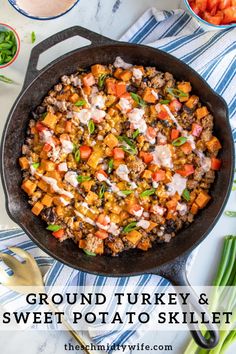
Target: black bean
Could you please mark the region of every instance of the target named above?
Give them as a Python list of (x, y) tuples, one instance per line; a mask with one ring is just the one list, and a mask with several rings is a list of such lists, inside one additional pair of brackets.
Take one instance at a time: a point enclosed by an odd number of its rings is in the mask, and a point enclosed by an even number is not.
[(188, 106), (184, 105), (183, 107), (183, 111), (189, 114), (193, 114), (193, 109), (189, 108)]
[(128, 85), (127, 87), (127, 91), (129, 92), (133, 92), (136, 93), (138, 89), (136, 89), (138, 88), (132, 85)]
[(54, 224), (56, 222), (57, 216), (54, 209), (52, 208), (54, 207), (49, 207), (51, 208), (46, 208), (46, 209), (42, 211), (41, 215), (44, 220), (51, 224)]
[(176, 231), (176, 224), (174, 220), (172, 219), (170, 219), (166, 221), (165, 228), (165, 232), (167, 233), (171, 233)]
[(155, 149), (155, 145), (150, 145), (148, 149), (149, 152), (153, 152)]
[(46, 107), (40, 105), (40, 106), (37, 107), (35, 111), (35, 113), (39, 115), (45, 113), (46, 109)]

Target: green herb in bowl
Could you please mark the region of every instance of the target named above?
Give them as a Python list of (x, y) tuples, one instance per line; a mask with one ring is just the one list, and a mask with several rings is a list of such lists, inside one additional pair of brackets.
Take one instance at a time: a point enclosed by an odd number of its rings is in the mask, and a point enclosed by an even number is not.
[(9, 26), (4, 24), (0, 24), (0, 68), (8, 65), (13, 62), (16, 57), (17, 57), (19, 46), (19, 39), (15, 31)]

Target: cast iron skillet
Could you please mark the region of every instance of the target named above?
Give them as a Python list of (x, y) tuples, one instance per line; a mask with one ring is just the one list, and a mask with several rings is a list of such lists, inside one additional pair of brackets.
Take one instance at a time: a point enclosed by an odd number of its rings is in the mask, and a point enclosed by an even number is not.
[[(234, 161), (234, 147), (228, 117), (227, 105), (224, 100), (213, 91), (208, 85), (193, 69), (174, 57), (162, 51), (145, 46), (114, 41), (81, 27), (76, 26), (56, 34), (37, 45), (32, 51), (24, 85), (22, 91), (16, 101), (9, 115), (2, 138), (1, 161), (1, 174), (6, 197), (6, 207), (9, 215), (27, 234), (40, 248), (53, 257), (69, 266), (79, 270), (95, 274), (109, 276), (130, 276), (147, 273), (158, 274), (170, 280), (173, 285), (189, 286), (186, 275), (186, 262), (193, 249), (198, 246), (209, 233), (219, 218), (228, 199), (232, 184)], [(134, 250), (122, 254), (118, 257), (88, 257), (69, 240), (60, 244), (45, 228), (45, 223), (31, 213), (26, 197), (20, 188), (22, 175), (17, 161), (21, 154), (21, 146), (24, 139), (30, 111), (40, 104), (47, 93), (58, 81), (62, 75), (75, 73), (78, 67), (87, 67), (96, 63), (108, 64), (114, 62), (116, 56), (121, 56), (125, 61), (146, 66), (156, 66), (162, 71), (170, 71), (177, 79), (190, 81), (195, 92), (214, 115), (215, 119), (215, 133), (219, 138), (223, 147), (220, 153), (220, 157), (223, 161), (223, 166), (217, 176), (211, 191), (212, 200), (209, 204), (196, 218), (195, 222), (186, 229), (181, 231), (171, 242), (145, 252)], [(82, 48), (71, 52), (59, 58), (40, 71), (36, 70), (40, 53), (60, 42), (75, 35), (79, 35), (91, 41), (91, 45)], [(210, 329), (211, 339), (205, 339), (197, 328), (191, 332), (197, 343), (202, 347), (211, 348), (218, 343), (218, 332), (212, 325)], [(203, 310), (193, 296), (192, 303), (192, 309), (199, 312)]]

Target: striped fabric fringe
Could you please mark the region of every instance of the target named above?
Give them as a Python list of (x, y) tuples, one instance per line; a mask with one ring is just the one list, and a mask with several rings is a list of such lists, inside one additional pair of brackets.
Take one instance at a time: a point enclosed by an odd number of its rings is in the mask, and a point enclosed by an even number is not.
[[(235, 76), (236, 62), (236, 28), (219, 31), (204, 31), (194, 19), (182, 10), (166, 11), (158, 11), (153, 8), (145, 12), (143, 16), (135, 23), (120, 40), (129, 42), (145, 44), (166, 51), (179, 58), (195, 69), (210, 85), (216, 91), (223, 96), (228, 104), (233, 134), (236, 140), (236, 101), (235, 94), (236, 80)], [(168, 287), (169, 282), (160, 277), (152, 275), (146, 275), (129, 278), (107, 278), (76, 271), (52, 259), (43, 252), (20, 230), (0, 231), (0, 251), (10, 253), (7, 247), (12, 246), (20, 247), (30, 252), (35, 258), (42, 270), (46, 286), (64, 286), (65, 292), (69, 285), (78, 287), (78, 292), (82, 292), (85, 286), (111, 286), (115, 289), (130, 286), (134, 288), (138, 285), (142, 287), (149, 286), (155, 286), (156, 292), (160, 286)], [(140, 335), (141, 327), (134, 325), (129, 331), (116, 330), (105, 334), (102, 329), (98, 332), (90, 331), (91, 340), (98, 344), (122, 345), (135, 343)], [(18, 295), (0, 286), (0, 303), (6, 307), (18, 309)], [(114, 311), (112, 302), (108, 307), (108, 311)], [(10, 269), (4, 268), (10, 275)]]

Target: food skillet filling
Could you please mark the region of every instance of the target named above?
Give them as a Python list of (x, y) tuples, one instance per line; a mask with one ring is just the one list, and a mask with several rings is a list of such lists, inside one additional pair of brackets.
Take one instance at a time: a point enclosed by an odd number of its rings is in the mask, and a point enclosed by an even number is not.
[(200, 209), (204, 208), (210, 200), (209, 189), (215, 178), (215, 171), (220, 170), (221, 162), (217, 157), (221, 144), (213, 134), (213, 117), (192, 91), (191, 82), (178, 81), (168, 72), (163, 73), (156, 68), (128, 64), (118, 56), (113, 65), (106, 65), (97, 64), (88, 69), (82, 69), (70, 76), (63, 76), (40, 105), (32, 112), (25, 141), (19, 161), (23, 174), (22, 188), (28, 195), (32, 213), (46, 221), (48, 230), (60, 241), (70, 238), (88, 255), (118, 254), (132, 248), (146, 251), (156, 243), (169, 242), (181, 228), (188, 226)]

